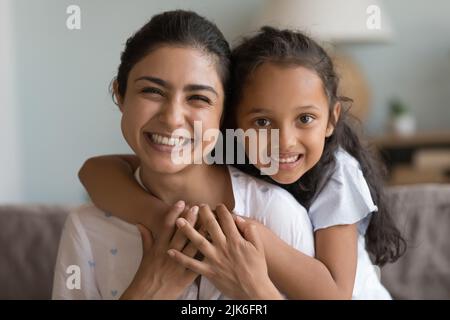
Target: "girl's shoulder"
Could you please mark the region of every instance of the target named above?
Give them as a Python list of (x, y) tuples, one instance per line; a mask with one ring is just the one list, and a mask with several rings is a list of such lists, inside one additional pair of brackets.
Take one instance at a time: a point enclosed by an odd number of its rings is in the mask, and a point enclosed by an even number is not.
[(360, 164), (359, 164), (358, 160), (351, 155), (345, 150), (343, 148), (339, 147), (337, 151), (335, 153), (335, 158), (336, 162), (335, 173), (338, 169), (349, 168), (359, 170), (361, 170)]
[(358, 161), (346, 151), (341, 148), (335, 153), (335, 166), (329, 177), (321, 190), (313, 201), (308, 212), (314, 227), (314, 231), (336, 225), (351, 224), (358, 223), (358, 228), (361, 234), (365, 234), (372, 213), (377, 211), (378, 209), (372, 198), (368, 184), (364, 176)]

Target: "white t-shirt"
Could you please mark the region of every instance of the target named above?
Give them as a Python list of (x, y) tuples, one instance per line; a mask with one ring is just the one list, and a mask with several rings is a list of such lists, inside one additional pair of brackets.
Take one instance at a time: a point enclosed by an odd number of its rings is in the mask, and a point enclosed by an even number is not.
[[(90, 203), (76, 209), (70, 213), (65, 224), (60, 242), (54, 276), (52, 299), (118, 299), (130, 284), (139, 267), (142, 256), (142, 243), (138, 229), (133, 225), (100, 210)], [(231, 178), (235, 204), (234, 211), (241, 215), (258, 220), (265, 225), (288, 244), (310, 256), (314, 256), (314, 246), (312, 226), (306, 211), (288, 192), (276, 186), (250, 176), (228, 165)], [(195, 282), (188, 287), (179, 299), (227, 299), (205, 277), (201, 277), (199, 287)], [(75, 288), (78, 266), (80, 277), (79, 289)]]
[(340, 148), (336, 153), (336, 166), (334, 171), (329, 180), (317, 197), (312, 203), (308, 212), (314, 229), (314, 231), (332, 226), (357, 223), (358, 229), (358, 246), (357, 267), (352, 299), (391, 299), (390, 295), (380, 282), (376, 267), (372, 264), (365, 246), (365, 234), (371, 218), (377, 212), (378, 208), (374, 203), (369, 190), (369, 187), (364, 177), (358, 161), (344, 150)]

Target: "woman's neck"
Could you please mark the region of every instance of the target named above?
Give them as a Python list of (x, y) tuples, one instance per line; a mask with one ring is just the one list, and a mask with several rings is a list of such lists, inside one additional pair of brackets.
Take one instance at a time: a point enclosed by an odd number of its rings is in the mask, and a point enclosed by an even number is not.
[(227, 167), (223, 166), (202, 164), (198, 165), (192, 165), (180, 172), (173, 174), (161, 174), (153, 171), (142, 163), (141, 172), (141, 179), (146, 188), (155, 196), (167, 204), (172, 205), (178, 201), (183, 200), (189, 205), (207, 204), (214, 209), (220, 203), (224, 203), (230, 209), (234, 208), (234, 200), (231, 181)]

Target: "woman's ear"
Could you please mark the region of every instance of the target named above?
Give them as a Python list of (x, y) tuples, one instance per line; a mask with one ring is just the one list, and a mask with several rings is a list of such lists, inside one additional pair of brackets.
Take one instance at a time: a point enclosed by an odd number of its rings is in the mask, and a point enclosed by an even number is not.
[(119, 108), (122, 113), (123, 111), (123, 100), (119, 92), (119, 86), (117, 80), (114, 80), (113, 85), (113, 97), (114, 101), (117, 105)]
[[(326, 131), (326, 136), (327, 138), (331, 136), (333, 134), (335, 127), (335, 126), (339, 120), (339, 119), (341, 112), (341, 104), (338, 102), (337, 101), (333, 108), (333, 111), (331, 115), (332, 119), (329, 119)], [(333, 120), (335, 121), (333, 122), (332, 120)]]

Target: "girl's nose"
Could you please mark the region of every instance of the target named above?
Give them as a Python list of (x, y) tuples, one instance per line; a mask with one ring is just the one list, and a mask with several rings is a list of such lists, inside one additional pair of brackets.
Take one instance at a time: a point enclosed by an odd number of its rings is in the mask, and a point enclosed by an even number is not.
[(184, 105), (180, 102), (171, 100), (164, 104), (162, 107), (158, 117), (158, 120), (164, 124), (167, 128), (172, 130), (183, 126), (185, 120), (184, 115)]
[(295, 146), (297, 142), (296, 135), (293, 129), (284, 127), (283, 127), (279, 129), (279, 150), (282, 151), (287, 151), (291, 150)]

